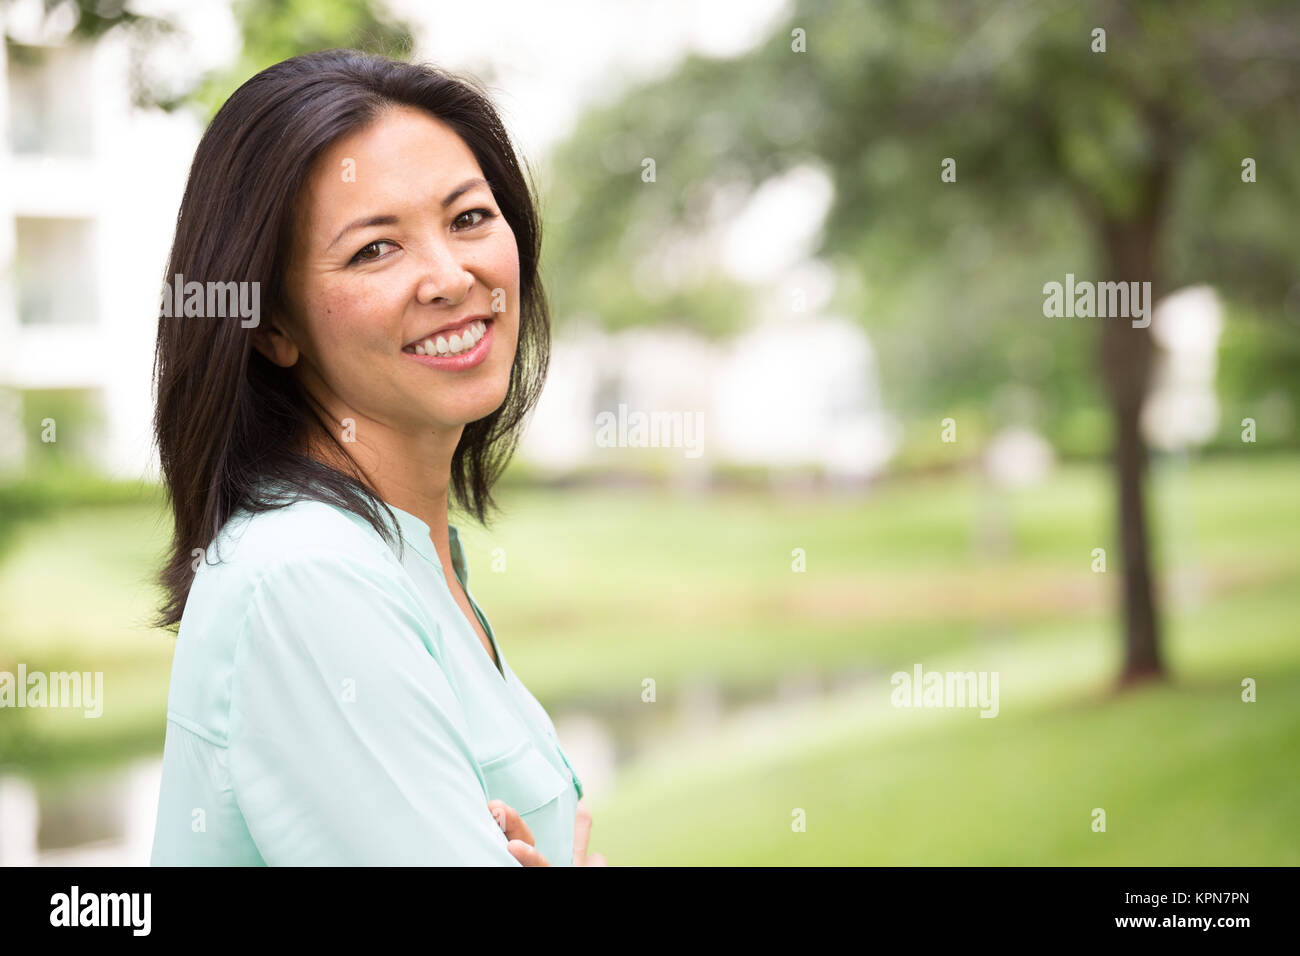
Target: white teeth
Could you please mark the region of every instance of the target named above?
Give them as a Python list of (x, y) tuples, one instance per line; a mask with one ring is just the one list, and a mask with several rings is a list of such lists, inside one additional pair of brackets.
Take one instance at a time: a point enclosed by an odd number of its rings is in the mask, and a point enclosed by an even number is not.
[(410, 349), (415, 355), (442, 356), (461, 354), (473, 348), (486, 334), (487, 326), (485, 321), (478, 320), (450, 337), (440, 335), (435, 338), (431, 337), (417, 344)]

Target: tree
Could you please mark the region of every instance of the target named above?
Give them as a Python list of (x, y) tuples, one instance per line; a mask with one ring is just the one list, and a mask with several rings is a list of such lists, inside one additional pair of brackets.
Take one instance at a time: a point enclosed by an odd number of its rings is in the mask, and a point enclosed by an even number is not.
[[(101, 0), (43, 0), (45, 24), (52, 26), (67, 22), (66, 39), (75, 42), (93, 42), (113, 31), (125, 33), (133, 44), (133, 96), (138, 105), (157, 106), (171, 110), (193, 102), (210, 118), (236, 87), (263, 68), (298, 54), (339, 47), (349, 47), (399, 58), (409, 55), (413, 41), (409, 26), (392, 15), (380, 0), (234, 0), (234, 10), (243, 43), (236, 62), (181, 89), (172, 88), (150, 73), (145, 64), (145, 50), (176, 30), (178, 25), (164, 18), (136, 13), (120, 2), (106, 3)], [(0, 6), (11, 6), (15, 0), (0, 0)]]
[[(1295, 376), (1296, 332), (1282, 321), (1300, 257), (1293, 228), (1300, 194), (1296, 114), (1300, 101), (1300, 10), (1292, 3), (1037, 2), (1031, 4), (929, 0), (851, 4), (804, 0), (767, 42), (735, 60), (688, 59), (677, 71), (589, 115), (554, 156), (554, 235), (546, 262), (559, 314), (590, 313), (612, 326), (654, 320), (669, 311), (702, 316), (713, 329), (742, 311), (715, 307), (722, 285), (710, 274), (661, 291), (628, 284), (627, 263), (662, 256), (667, 238), (729, 213), (707, 201), (808, 162), (825, 169), (836, 191), (818, 252), (845, 277), (841, 304), (868, 319), (882, 354), (914, 358), (892, 384), (919, 403), (986, 398), (999, 381), (1028, 381), (1056, 406), (1058, 424), (1100, 387), (1110, 411), (1120, 550), (1123, 559), (1124, 685), (1164, 674), (1144, 486), (1148, 451), (1138, 424), (1155, 353), (1149, 330), (1124, 319), (1044, 319), (1043, 284), (1069, 273), (1102, 281), (1151, 282), (1152, 298), (1189, 282), (1209, 282), (1234, 304), (1259, 316), (1285, 351), (1278, 374)], [(656, 158), (656, 183), (634, 179), (643, 156)], [(1095, 330), (1097, 344), (1090, 370), (1081, 343)]]

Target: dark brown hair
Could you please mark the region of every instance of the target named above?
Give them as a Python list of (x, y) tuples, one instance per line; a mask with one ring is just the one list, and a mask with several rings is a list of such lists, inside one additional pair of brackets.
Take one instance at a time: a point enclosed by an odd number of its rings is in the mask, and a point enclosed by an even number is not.
[[(472, 80), (430, 66), (410, 64), (348, 50), (334, 50), (293, 57), (256, 74), (231, 95), (213, 119), (197, 148), (178, 216), (165, 282), (259, 282), (261, 312), (271, 316), (287, 312), (282, 282), (298, 194), (315, 159), (338, 138), (362, 128), (391, 106), (417, 107), (444, 122), (463, 139), (481, 167), (517, 243), (520, 283), (518, 344), (505, 401), (491, 415), (466, 425), (451, 464), (451, 500), (483, 523), (495, 506), (490, 491), (515, 450), (523, 420), (535, 403), (545, 377), (550, 347), (549, 312), (539, 273), (540, 223), (534, 193), (487, 93)], [(306, 498), (328, 502), (360, 515), (388, 540), (399, 540), (382, 518), (396, 519), (356, 466), (351, 475), (302, 453), (304, 437), (315, 427), (350, 461), (334, 430), (289, 370), (275, 366), (251, 346), (253, 331), (236, 318), (159, 317), (154, 369), (156, 394), (154, 432), (174, 524), (170, 553), (160, 576), (165, 593), (157, 623), (167, 628), (180, 622), (193, 577), (192, 551), (207, 548), (233, 513), (243, 509), (258, 513)]]

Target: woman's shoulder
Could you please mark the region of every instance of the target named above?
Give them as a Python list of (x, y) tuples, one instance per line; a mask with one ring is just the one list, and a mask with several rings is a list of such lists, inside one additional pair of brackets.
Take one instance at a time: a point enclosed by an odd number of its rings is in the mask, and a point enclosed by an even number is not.
[[(237, 665), (239, 644), (253, 609), (286, 621), (308, 621), (321, 618), (330, 606), (366, 601), (383, 594), (405, 606), (399, 563), (380, 534), (360, 516), (325, 502), (305, 499), (264, 511), (239, 511), (230, 517), (206, 552), (196, 552), (195, 575), (180, 622), (172, 669), (168, 717), (190, 728), (201, 727), (213, 742), (225, 742), (233, 672)], [(356, 598), (357, 588), (368, 589), (369, 598)]]
[(392, 547), (365, 518), (341, 507), (319, 500), (302, 498), (282, 506), (255, 511), (241, 509), (229, 518), (204, 555), (205, 563), (228, 567), (240, 575), (257, 576), (288, 562), (320, 563), (332, 559), (345, 563), (370, 563), (391, 564)]
[(195, 576), (185, 607), (178, 636), (216, 628), (226, 630), (240, 621), (259, 596), (265, 601), (303, 591), (302, 598), (326, 600), (339, 597), (345, 585), (369, 582), (369, 587), (399, 593), (402, 574), (395, 537), (388, 541), (363, 516), (321, 500), (299, 499), (282, 506), (259, 510), (241, 509), (230, 517), (204, 552), (195, 551)]

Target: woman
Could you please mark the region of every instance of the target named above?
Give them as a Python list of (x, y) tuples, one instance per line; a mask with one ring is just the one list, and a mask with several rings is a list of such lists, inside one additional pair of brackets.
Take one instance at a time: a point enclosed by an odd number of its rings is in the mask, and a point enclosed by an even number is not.
[(482, 522), (493, 508), (492, 491), (544, 380), (549, 346), (549, 315), (538, 273), (539, 227), (535, 203), (496, 112), (476, 86), (440, 71), (342, 50), (287, 59), (250, 79), (222, 106), (198, 146), (178, 219), (157, 339), (155, 432), (175, 523), (160, 624), (179, 627), (172, 674), (153, 865), (411, 864), (605, 865), (585, 849), (591, 819), (580, 802), (582, 787), (543, 708), (515, 676), (472, 594), (457, 529), (448, 522), (449, 499)]

